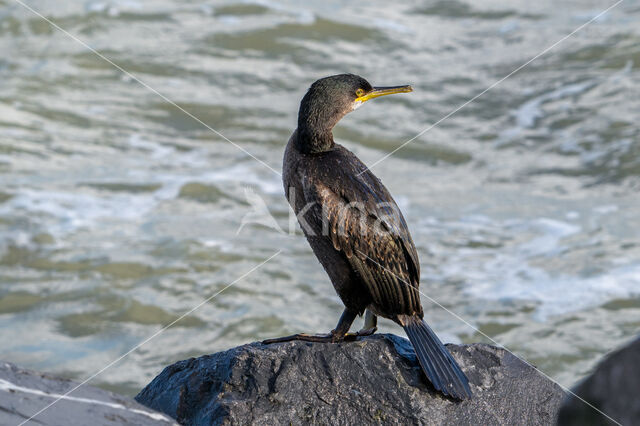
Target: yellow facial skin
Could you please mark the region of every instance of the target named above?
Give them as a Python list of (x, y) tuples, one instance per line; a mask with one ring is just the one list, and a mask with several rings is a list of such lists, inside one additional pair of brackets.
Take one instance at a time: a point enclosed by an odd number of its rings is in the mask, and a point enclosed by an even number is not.
[[(355, 100), (356, 103), (360, 104), (366, 101), (377, 97), (400, 93), (406, 93), (414, 91), (410, 85), (405, 85), (403, 86), (381, 87), (374, 87), (370, 92), (359, 94), (361, 93), (356, 92), (357, 97)], [(361, 88), (357, 90), (364, 92)]]

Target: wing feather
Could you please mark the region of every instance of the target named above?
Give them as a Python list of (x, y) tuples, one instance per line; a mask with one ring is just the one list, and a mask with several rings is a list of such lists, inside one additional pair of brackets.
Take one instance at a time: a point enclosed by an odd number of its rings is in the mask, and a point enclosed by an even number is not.
[[(418, 292), (419, 278), (419, 268), (414, 246), (401, 213), (384, 187), (377, 181), (377, 189), (363, 180), (357, 185), (348, 185), (348, 190), (341, 190), (345, 185), (333, 185), (326, 181), (312, 186), (317, 192), (314, 198), (321, 202), (323, 219), (328, 225), (329, 237), (335, 249), (343, 252), (349, 262), (365, 284), (376, 307), (389, 315), (422, 313)], [(384, 199), (385, 205), (380, 205)]]

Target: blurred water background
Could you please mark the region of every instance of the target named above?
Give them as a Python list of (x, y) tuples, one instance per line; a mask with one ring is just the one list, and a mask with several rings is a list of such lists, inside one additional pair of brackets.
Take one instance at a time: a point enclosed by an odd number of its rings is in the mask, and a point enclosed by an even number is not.
[[(279, 176), (12, 0), (0, 2), (0, 359), (82, 380), (281, 249), (281, 254), (96, 378), (92, 383), (132, 396), (168, 363), (260, 339), (301, 331), (326, 332), (335, 324), (343, 307), (304, 238), (245, 220), (261, 197), (281, 228), (288, 230), (289, 214)], [(584, 376), (602, 355), (634, 336), (640, 327), (640, 24), (640, 2), (627, 0), (374, 168), (403, 209), (422, 261), (422, 291), (567, 386)], [(28, 1), (29, 5), (280, 172), (283, 149), (295, 125), (299, 100), (314, 79), (341, 72), (358, 73), (377, 85), (413, 84), (414, 93), (372, 101), (346, 118), (335, 128), (336, 139), (371, 164), (608, 7), (614, 1), (414, 1), (393, 5), (389, 2), (285, 1), (212, 2), (153, 0)], [(426, 318), (447, 342), (486, 342), (483, 336), (425, 298)], [(403, 334), (394, 324), (383, 320), (380, 330)]]

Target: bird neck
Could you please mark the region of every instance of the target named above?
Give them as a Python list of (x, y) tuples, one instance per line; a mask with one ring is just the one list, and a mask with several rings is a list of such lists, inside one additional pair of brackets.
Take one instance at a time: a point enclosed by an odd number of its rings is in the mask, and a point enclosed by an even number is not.
[(324, 152), (330, 150), (335, 145), (331, 129), (324, 129), (310, 128), (306, 126), (299, 126), (297, 130), (296, 146), (298, 150), (306, 154), (314, 154)]
[(325, 152), (333, 148), (334, 144), (332, 129), (345, 114), (346, 112), (328, 102), (318, 98), (312, 87), (302, 99), (298, 115), (297, 140), (297, 147), (301, 152), (309, 154)]

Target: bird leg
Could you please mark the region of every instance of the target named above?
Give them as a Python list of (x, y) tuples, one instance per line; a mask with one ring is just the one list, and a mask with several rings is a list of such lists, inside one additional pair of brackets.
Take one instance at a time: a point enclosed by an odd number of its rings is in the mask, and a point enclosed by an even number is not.
[(377, 316), (367, 308), (365, 316), (365, 321), (362, 329), (357, 332), (357, 336), (366, 336), (374, 334), (377, 330)]
[(314, 342), (334, 343), (344, 341), (353, 341), (358, 337), (368, 334), (354, 333), (348, 333), (351, 326), (357, 315), (345, 308), (336, 327), (336, 328), (327, 334), (313, 334), (302, 333), (276, 338), (265, 340), (261, 343), (266, 344), (285, 342), (296, 340)]

